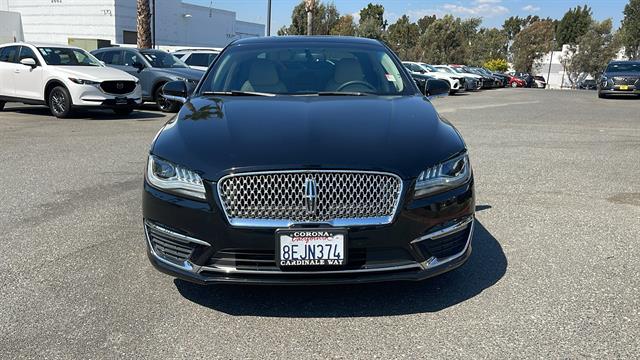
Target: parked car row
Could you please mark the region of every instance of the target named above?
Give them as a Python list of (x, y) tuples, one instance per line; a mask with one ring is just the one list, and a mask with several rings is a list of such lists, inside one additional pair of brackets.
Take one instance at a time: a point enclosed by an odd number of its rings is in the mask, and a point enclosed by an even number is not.
[[(404, 61), (402, 63), (416, 81), (431, 78), (445, 80), (449, 85), (449, 93), (453, 94), (464, 91), (475, 91), (481, 89), (485, 89), (505, 87), (533, 87), (527, 81), (515, 75), (495, 72), (479, 67), (472, 67), (464, 65), (432, 65), (420, 62)], [(530, 76), (531, 82), (536, 81), (534, 76)]]
[[(172, 54), (161, 50), (112, 47), (95, 50), (90, 53), (78, 47), (29, 43), (11, 43), (0, 46), (0, 111), (8, 101), (48, 106), (54, 116), (62, 118), (69, 116), (73, 110), (84, 108), (112, 108), (117, 114), (128, 114), (145, 102), (155, 102), (159, 110), (167, 112), (176, 112), (182, 104), (165, 99), (161, 94), (162, 86), (168, 82), (178, 80), (186, 82), (188, 86), (195, 87), (203, 75), (205, 71), (192, 68)], [(198, 54), (206, 54), (206, 62), (210, 62), (210, 52), (204, 51), (186, 51), (181, 54), (184, 58), (198, 60)], [(199, 65), (205, 63), (195, 62)]]

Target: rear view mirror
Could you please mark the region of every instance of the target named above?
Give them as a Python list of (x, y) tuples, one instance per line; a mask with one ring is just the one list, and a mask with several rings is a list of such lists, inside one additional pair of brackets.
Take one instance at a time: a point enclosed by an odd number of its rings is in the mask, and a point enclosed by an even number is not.
[(188, 91), (186, 83), (183, 81), (179, 80), (177, 81), (172, 81), (165, 84), (162, 89), (162, 96), (166, 99), (182, 103), (186, 102), (189, 95), (189, 91)]
[(34, 68), (38, 65), (37, 64), (35, 60), (36, 59), (30, 58), (24, 58), (20, 60), (20, 63), (23, 65), (29, 66), (33, 68)]
[(131, 65), (135, 68), (140, 72), (145, 68), (145, 65), (143, 63), (139, 62), (135, 62)]
[(430, 98), (444, 96), (448, 95), (450, 88), (448, 82), (444, 80), (436, 79), (427, 79), (425, 86), (425, 95)]

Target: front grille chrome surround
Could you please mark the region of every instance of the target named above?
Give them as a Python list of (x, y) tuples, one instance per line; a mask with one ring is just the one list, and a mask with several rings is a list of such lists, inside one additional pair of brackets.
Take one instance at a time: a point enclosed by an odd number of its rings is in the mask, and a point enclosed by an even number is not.
[[(217, 184), (218, 196), (228, 222), (235, 227), (288, 227), (295, 224), (316, 223), (342, 227), (355, 226), (382, 225), (391, 223), (397, 212), (403, 189), (403, 183), (400, 177), (391, 173), (367, 171), (335, 170), (292, 170), (230, 174), (220, 179)], [(315, 186), (308, 186), (311, 181)], [(309, 195), (315, 198), (310, 201)]]

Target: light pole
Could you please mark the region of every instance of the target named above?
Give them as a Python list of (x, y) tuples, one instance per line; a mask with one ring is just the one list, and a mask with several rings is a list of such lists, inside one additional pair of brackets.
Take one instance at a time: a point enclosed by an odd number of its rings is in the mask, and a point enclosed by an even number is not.
[(271, 20), (271, 0), (268, 0), (267, 3), (267, 17), (266, 32), (266, 36), (270, 36)]
[(553, 57), (554, 48), (555, 48), (556, 39), (555, 34), (552, 41), (552, 48), (551, 48), (549, 64), (548, 71), (548, 75), (546, 81), (546, 85), (549, 89), (550, 87), (550, 77), (551, 65)]

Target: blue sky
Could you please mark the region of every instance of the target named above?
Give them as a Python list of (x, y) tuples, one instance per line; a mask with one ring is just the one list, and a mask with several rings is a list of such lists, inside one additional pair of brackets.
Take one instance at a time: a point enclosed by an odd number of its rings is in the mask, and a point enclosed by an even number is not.
[[(580, 5), (588, 4), (593, 10), (594, 17), (598, 20), (613, 18), (615, 28), (619, 27), (622, 16), (622, 11), (629, 0), (584, 0), (580, 1), (568, 0), (424, 0), (420, 1), (414, 0), (335, 0), (334, 2), (341, 14), (356, 14), (370, 2), (381, 4), (385, 7), (385, 17), (390, 24), (403, 14), (409, 15), (414, 21), (425, 15), (436, 14), (440, 16), (444, 14), (451, 14), (462, 17), (482, 17), (484, 27), (499, 27), (507, 17), (516, 15), (525, 16), (531, 14), (543, 17), (561, 18), (568, 9)], [(267, 0), (185, 0), (189, 2), (207, 6), (212, 2), (212, 7), (235, 11), (239, 20), (266, 23)], [(290, 24), (291, 10), (300, 0), (272, 0), (272, 31), (273, 35), (281, 26)]]

